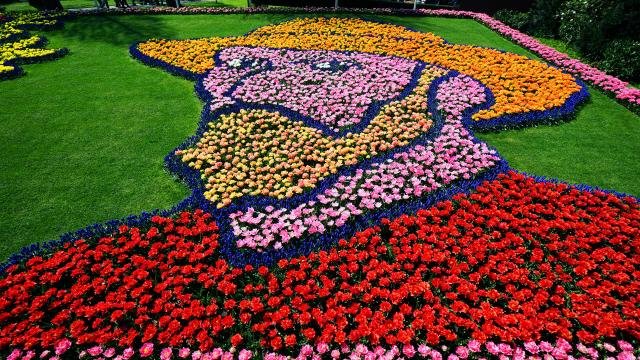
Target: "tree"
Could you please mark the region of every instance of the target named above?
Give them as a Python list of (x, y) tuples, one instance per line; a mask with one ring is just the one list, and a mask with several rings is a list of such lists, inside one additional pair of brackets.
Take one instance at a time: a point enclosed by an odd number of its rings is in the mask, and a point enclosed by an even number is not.
[(63, 10), (62, 4), (61, 4), (60, 0), (29, 0), (29, 5), (41, 11), (59, 11)]

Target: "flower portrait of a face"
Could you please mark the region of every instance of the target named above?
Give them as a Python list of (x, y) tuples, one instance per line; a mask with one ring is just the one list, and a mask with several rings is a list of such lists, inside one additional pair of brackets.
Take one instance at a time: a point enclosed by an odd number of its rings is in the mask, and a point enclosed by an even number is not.
[(266, 26), (240, 37), (181, 40), (151, 40), (133, 45), (132, 54), (147, 63), (196, 80), (196, 90), (205, 103), (199, 131), (167, 157), (167, 166), (191, 186), (193, 199), (209, 204), (235, 263), (263, 263), (325, 247), (383, 218), (418, 210), (489, 179), (509, 168), (496, 150), (475, 138), (472, 131), (532, 125), (569, 114), (587, 95), (584, 88), (574, 77), (544, 63), (494, 49), (450, 44), (435, 35), (413, 31), (399, 26), (354, 19), (302, 19)]

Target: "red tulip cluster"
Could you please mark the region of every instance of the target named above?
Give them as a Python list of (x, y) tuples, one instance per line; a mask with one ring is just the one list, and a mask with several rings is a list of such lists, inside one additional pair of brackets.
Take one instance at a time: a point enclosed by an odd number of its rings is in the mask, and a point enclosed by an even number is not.
[(208, 215), (199, 210), (183, 213), (176, 219), (155, 217), (149, 230), (121, 227), (120, 233), (99, 239), (79, 241), (47, 257), (36, 257), (19, 266), (12, 266), (0, 281), (0, 352), (13, 347), (29, 348), (50, 347), (65, 337), (83, 345), (116, 343), (124, 347), (149, 341), (175, 347), (186, 346), (208, 350), (215, 346), (263, 347), (284, 351), (306, 343), (353, 344), (364, 341), (374, 345), (408, 344), (424, 341), (431, 344), (462, 340), (529, 341), (550, 337), (573, 339), (590, 345), (600, 339), (624, 336), (640, 340), (640, 206), (634, 198), (620, 198), (603, 192), (585, 192), (566, 185), (539, 182), (514, 172), (482, 185), (471, 195), (460, 195), (414, 214), (387, 221), (340, 242), (336, 248), (293, 259), (282, 259), (273, 268), (232, 268), (219, 256), (217, 228)]

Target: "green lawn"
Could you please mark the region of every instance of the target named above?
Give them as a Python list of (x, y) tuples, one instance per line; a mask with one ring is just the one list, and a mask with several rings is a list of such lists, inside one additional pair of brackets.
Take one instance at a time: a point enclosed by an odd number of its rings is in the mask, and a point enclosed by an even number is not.
[[(61, 0), (61, 3), (64, 9), (90, 8), (95, 6), (94, 0)], [(0, 5), (0, 7), (4, 7), (8, 11), (24, 11), (28, 10), (32, 11), (36, 9), (29, 5), (28, 1), (24, 0), (20, 0), (9, 4), (4, 4)], [(115, 4), (112, 0), (109, 5)]]
[[(247, 0), (200, 0), (198, 1), (184, 1), (183, 6), (206, 7), (247, 7)], [(95, 4), (94, 0), (61, 0), (64, 9), (93, 8)], [(7, 4), (2, 4), (0, 7), (4, 7), (8, 11), (20, 11), (35, 10), (35, 8), (31, 7), (27, 0), (21, 0)], [(109, 6), (115, 6), (115, 1), (109, 1)], [(132, 0), (128, 2), (132, 5)]]
[[(29, 243), (55, 238), (64, 232), (107, 220), (156, 208), (168, 208), (187, 196), (187, 189), (164, 171), (162, 162), (165, 155), (195, 130), (202, 106), (194, 94), (191, 82), (144, 65), (129, 57), (128, 48), (132, 42), (152, 38), (182, 38), (239, 35), (261, 25), (285, 20), (292, 16), (278, 15), (150, 16), (90, 17), (67, 21), (63, 30), (46, 34), (52, 47), (68, 47), (72, 53), (59, 60), (26, 66), (27, 76), (16, 80), (0, 82), (0, 158), (0, 259)], [(593, 89), (592, 101), (581, 110), (576, 120), (562, 125), (480, 135), (497, 148), (515, 168), (537, 174), (595, 185), (640, 195), (640, 118)], [(453, 42), (490, 46), (525, 54), (524, 50), (503, 39), (476, 22), (462, 19), (377, 17), (384, 20), (405, 24), (416, 29), (438, 33)]]
[(200, 0), (198, 1), (186, 1), (182, 3), (184, 6), (199, 7), (247, 7), (247, 0)]

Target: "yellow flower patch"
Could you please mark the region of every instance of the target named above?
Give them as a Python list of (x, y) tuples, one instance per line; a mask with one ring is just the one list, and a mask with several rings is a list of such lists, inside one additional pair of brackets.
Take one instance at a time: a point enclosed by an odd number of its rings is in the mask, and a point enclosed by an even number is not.
[[(7, 64), (7, 62), (18, 63), (59, 55), (63, 53), (63, 50), (57, 49), (42, 49), (43, 39), (37, 36), (29, 36), (27, 32), (20, 27), (23, 26), (32, 26), (49, 27), (57, 24), (58, 20), (50, 15), (38, 13), (27, 13), (23, 14), (13, 15), (10, 20), (0, 23), (0, 79), (14, 77), (17, 70), (15, 66)], [(25, 37), (18, 40), (10, 41), (16, 38)]]

